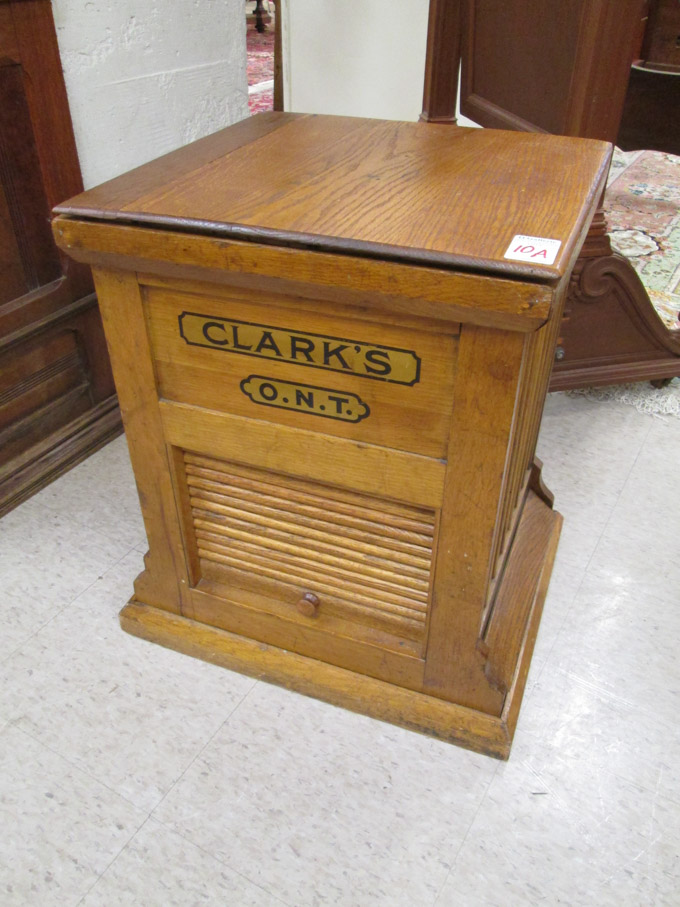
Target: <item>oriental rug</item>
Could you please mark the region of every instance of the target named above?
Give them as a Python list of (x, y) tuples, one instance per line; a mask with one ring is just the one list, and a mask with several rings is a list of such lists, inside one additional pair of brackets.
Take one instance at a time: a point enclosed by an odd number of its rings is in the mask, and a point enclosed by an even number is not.
[(659, 417), (665, 417), (670, 416), (680, 418), (680, 379), (674, 378), (668, 386), (661, 388), (655, 388), (648, 382), (579, 389), (567, 391), (568, 396), (584, 397), (592, 402), (598, 402), (613, 401), (632, 406), (642, 413)]
[(616, 148), (612, 162), (605, 199), (605, 209), (612, 247), (630, 260), (644, 285), (655, 309), (667, 327), (672, 330), (680, 330), (680, 157), (656, 151), (638, 151), (624, 152)]
[[(625, 152), (615, 148), (604, 204), (612, 247), (630, 260), (639, 276), (657, 313), (669, 330), (680, 330), (680, 156), (649, 150)], [(680, 379), (676, 378), (666, 387), (654, 388), (649, 382), (574, 390), (567, 393), (596, 401), (614, 400), (634, 407), (640, 412), (660, 416), (680, 416)]]

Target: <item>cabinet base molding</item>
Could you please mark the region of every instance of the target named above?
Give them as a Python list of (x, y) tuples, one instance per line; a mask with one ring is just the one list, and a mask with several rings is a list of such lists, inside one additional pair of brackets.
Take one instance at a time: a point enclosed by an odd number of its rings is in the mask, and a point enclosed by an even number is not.
[[(527, 618), (513, 683), (506, 698), (502, 714), (498, 717), (364, 675), (242, 636), (142, 603), (133, 597), (120, 613), (120, 624), (126, 632), (143, 639), (200, 659), (326, 702), (504, 760), (508, 758), (562, 524), (561, 514), (551, 510), (552, 530), (544, 540), (543, 556)], [(510, 589), (500, 588), (499, 594), (512, 596), (521, 584), (514, 583)]]

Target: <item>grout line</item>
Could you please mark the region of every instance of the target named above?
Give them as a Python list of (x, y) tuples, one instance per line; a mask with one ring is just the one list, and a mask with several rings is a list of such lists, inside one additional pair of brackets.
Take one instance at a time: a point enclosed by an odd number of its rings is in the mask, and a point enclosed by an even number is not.
[(142, 823), (132, 834), (91, 885), (75, 905), (75, 907), (79, 907), (98, 884), (111, 867), (126, 849), (142, 829), (143, 829), (150, 819), (148, 814)]
[(8, 720), (6, 726), (10, 726), (20, 733), (31, 739), (46, 750), (54, 754), (66, 763), (73, 769), (108, 791), (144, 816), (144, 823), (150, 817), (151, 812), (135, 803), (126, 796), (99, 778), (93, 775), (81, 765), (75, 762), (59, 750), (47, 743), (34, 733), (32, 733), (23, 727), (19, 726), (17, 717)]
[(244, 695), (234, 706), (226, 717), (218, 726), (205, 743), (176, 778), (150, 812), (151, 816), (160, 807), (168, 796), (177, 786), (187, 772), (200, 757), (237, 710), (251, 693), (257, 684), (257, 680), (254, 680), (251, 686)]
[(233, 708), (200, 750), (182, 771), (154, 806), (149, 809), (140, 806), (126, 795), (96, 776), (52, 745), (48, 744), (39, 736), (18, 725), (19, 719), (11, 716), (1, 719), (4, 723), (0, 729), (0, 733), (8, 727), (12, 727), (20, 733), (35, 741), (40, 746), (57, 756), (78, 772), (82, 774), (128, 804), (134, 809), (145, 815), (145, 820), (153, 816), (154, 811), (158, 808), (181, 779), (209, 745), (215, 737), (257, 685), (258, 681), (254, 680), (250, 688)]
[[(628, 486), (633, 472), (641, 456), (642, 452), (646, 445), (652, 430), (653, 424), (650, 420), (650, 424), (633, 462), (627, 473), (616, 500), (611, 510), (600, 537), (598, 544), (611, 522), (615, 511), (622, 497), (624, 492)], [(591, 565), (589, 561), (588, 567)]]
[(293, 907), (252, 879), (215, 854), (207, 850), (181, 831), (157, 818), (154, 814), (190, 769), (210, 745), (218, 734), (230, 720), (236, 712), (243, 704), (258, 684), (256, 679), (252, 685), (198, 752), (172, 784), (151, 811), (146, 821), (150, 818), (172, 833), (177, 835), (190, 843), (208, 856), (269, 896), (275, 898), (278, 903), (287, 907)]
[(235, 868), (216, 854), (212, 853), (196, 842), (186, 834), (154, 817), (148, 817), (151, 818), (165, 829), (186, 841), (223, 867), (227, 868), (236, 875), (269, 896), (275, 899), (276, 903), (289, 907), (297, 907), (283, 900), (263, 886)]
[[(540, 666), (535, 678), (535, 682), (539, 682), (544, 672), (549, 665), (552, 654), (566, 625), (577, 598), (584, 584), (586, 575), (588, 568), (601, 537), (599, 537), (594, 547), (593, 553), (583, 571), (577, 586), (556, 632), (553, 641), (544, 658), (543, 662)], [(550, 665), (550, 670), (555, 670), (555, 665)], [(540, 631), (540, 622), (539, 624), (539, 633)]]
[(461, 853), (480, 812), (482, 807), (486, 800), (491, 786), (497, 775), (500, 768), (500, 764), (498, 762), (481, 797), (479, 803), (457, 850), (453, 859), (452, 864), (431, 906), (436, 907), (449, 879), (454, 871), (459, 857)]
[(0, 664), (6, 663), (19, 652), (40, 633), (56, 619), (67, 610), (73, 607), (79, 607), (75, 602), (89, 591), (111, 571), (133, 552), (142, 556), (133, 546), (127, 551), (117, 560), (111, 564), (90, 583), (65, 603), (60, 605), (55, 605), (56, 609), (50, 616), (41, 623), (13, 649), (0, 659)]
[(540, 680), (560, 637), (570, 615), (573, 610), (576, 600), (585, 583), (586, 577), (595, 557), (601, 542), (613, 518), (614, 513), (629, 482), (633, 471), (647, 442), (653, 425), (650, 424), (626, 475), (624, 481), (593, 547), (592, 551), (584, 568), (579, 582), (573, 597), (556, 634), (553, 642), (540, 669), (536, 679)]
[[(584, 585), (586, 577), (595, 557), (600, 544), (611, 521), (614, 513), (629, 482), (633, 471), (649, 438), (653, 426), (651, 422), (648, 428), (627, 473), (616, 499), (611, 508), (601, 531), (598, 536), (591, 553), (583, 570), (581, 577), (574, 594), (562, 620), (553, 642), (545, 657), (536, 677), (536, 682), (540, 680), (549, 663), (553, 652), (566, 625), (577, 598)], [(555, 666), (550, 666), (553, 671)]]

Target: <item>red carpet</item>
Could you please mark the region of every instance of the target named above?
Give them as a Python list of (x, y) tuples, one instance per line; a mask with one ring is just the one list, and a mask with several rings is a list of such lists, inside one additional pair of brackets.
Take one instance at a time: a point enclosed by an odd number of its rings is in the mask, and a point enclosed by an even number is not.
[(251, 115), (273, 109), (273, 87), (259, 89), (258, 86), (273, 80), (274, 66), (274, 20), (273, 16), (264, 33), (257, 33), (254, 22), (247, 22), (247, 72), (249, 91), (249, 108)]

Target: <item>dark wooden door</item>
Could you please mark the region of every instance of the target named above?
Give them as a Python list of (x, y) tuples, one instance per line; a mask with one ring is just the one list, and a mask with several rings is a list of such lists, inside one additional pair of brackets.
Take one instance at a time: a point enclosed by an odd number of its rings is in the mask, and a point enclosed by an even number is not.
[(60, 255), (52, 238), (49, 215), (53, 206), (82, 189), (82, 184), (49, 0), (0, 0), (0, 513), (7, 511), (119, 432), (120, 421), (107, 352), (89, 270)]
[[(648, 0), (454, 0), (431, 0), (430, 62), (443, 39), (450, 49), (451, 41), (444, 38), (445, 27), (455, 34), (455, 26), (451, 21), (460, 6), (461, 82), (461, 113), (486, 127), (544, 132), (614, 141), (618, 131), (631, 65), (641, 43)], [(439, 81), (451, 80), (452, 65), (446, 66), (428, 66), (425, 91), (428, 120), (444, 118), (449, 111), (433, 109), (433, 100), (441, 106), (451, 97), (451, 88), (440, 90)], [(433, 11), (447, 23), (439, 26), (438, 37), (433, 30)]]

